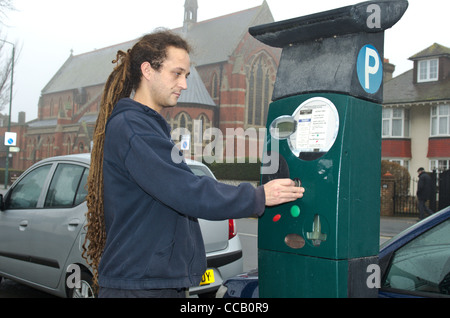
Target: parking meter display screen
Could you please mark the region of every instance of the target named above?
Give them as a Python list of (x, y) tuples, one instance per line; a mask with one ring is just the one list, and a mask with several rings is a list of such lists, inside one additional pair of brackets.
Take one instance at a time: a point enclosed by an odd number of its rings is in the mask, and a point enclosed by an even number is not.
[[(328, 99), (320, 97), (314, 97), (303, 102), (295, 111), (291, 116), (295, 121), (297, 126), (294, 133), (289, 136), (288, 141), (289, 146), (294, 155), (301, 158), (308, 158), (315, 159), (329, 151), (336, 139), (339, 129), (339, 118), (337, 110), (334, 104)], [(322, 154), (318, 156), (307, 156), (312, 153)]]

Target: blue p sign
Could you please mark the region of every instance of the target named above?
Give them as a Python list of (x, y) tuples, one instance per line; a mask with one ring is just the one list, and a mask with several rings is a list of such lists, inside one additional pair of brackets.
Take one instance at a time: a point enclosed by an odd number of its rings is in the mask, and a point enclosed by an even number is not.
[(376, 93), (379, 89), (381, 85), (383, 77), (383, 65), (379, 54), (377, 50), (371, 45), (365, 45), (360, 51), (358, 55), (357, 64), (357, 73), (359, 81), (364, 90), (368, 93), (372, 94)]

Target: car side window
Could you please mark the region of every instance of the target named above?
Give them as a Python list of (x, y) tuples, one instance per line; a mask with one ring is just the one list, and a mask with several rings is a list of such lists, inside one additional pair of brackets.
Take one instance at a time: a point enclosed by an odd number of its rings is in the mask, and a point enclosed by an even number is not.
[(450, 220), (447, 220), (416, 238), (395, 252), (392, 262), (387, 275), (383, 283), (383, 287), (398, 289), (419, 294), (423, 292), (450, 295)]
[(82, 182), (86, 183), (86, 178), (83, 178), (87, 169), (82, 166), (70, 164), (59, 164), (52, 179), (45, 201), (44, 206), (46, 208), (64, 208), (71, 207), (82, 202), (86, 195), (83, 196), (84, 189), (83, 188)]
[(36, 208), (38, 201), (40, 196), (46, 179), (51, 167), (51, 164), (47, 165), (41, 166), (35, 169), (30, 172), (19, 181), (11, 191), (5, 205), (5, 209), (25, 209)]
[(85, 201), (88, 193), (87, 186), (87, 180), (89, 172), (89, 169), (86, 168), (84, 171), (75, 197), (74, 206), (78, 205)]

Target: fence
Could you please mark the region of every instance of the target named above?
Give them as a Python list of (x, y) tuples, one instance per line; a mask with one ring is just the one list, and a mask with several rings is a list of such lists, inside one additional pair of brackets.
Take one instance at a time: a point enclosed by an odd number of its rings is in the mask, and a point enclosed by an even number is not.
[(438, 199), (438, 209), (440, 210), (448, 206), (450, 206), (450, 169), (439, 174), (438, 183), (439, 188)]
[(415, 195), (417, 188), (418, 179), (414, 178), (410, 178), (410, 180), (406, 183), (395, 180), (394, 191), (394, 215), (399, 216), (418, 216), (419, 214), (417, 203), (417, 200)]

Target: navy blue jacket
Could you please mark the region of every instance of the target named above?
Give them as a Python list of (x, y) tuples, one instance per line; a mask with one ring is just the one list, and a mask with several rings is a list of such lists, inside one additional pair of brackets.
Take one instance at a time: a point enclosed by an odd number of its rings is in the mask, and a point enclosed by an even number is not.
[(128, 289), (184, 288), (198, 285), (206, 269), (206, 258), (203, 241), (197, 218), (212, 220), (221, 220), (247, 217), (255, 214), (260, 216), (264, 211), (264, 191), (262, 187), (255, 188), (249, 184), (242, 184), (237, 187), (222, 184), (209, 177), (198, 177), (193, 174), (185, 162), (175, 163), (171, 157), (174, 145), (170, 137), (170, 127), (162, 116), (153, 110), (126, 97), (117, 103), (107, 123), (106, 130), (103, 167), (104, 175), (104, 210), (107, 238), (105, 247), (99, 268), (99, 283), (101, 287)]
[(431, 199), (433, 187), (432, 186), (432, 180), (429, 174), (424, 171), (419, 176), (418, 184), (417, 193), (418, 200), (426, 201)]

